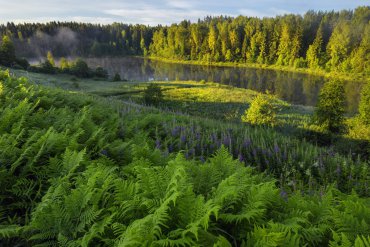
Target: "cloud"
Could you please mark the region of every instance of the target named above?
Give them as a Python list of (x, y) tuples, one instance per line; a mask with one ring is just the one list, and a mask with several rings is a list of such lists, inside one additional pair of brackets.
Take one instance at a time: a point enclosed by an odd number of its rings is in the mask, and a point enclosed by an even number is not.
[(158, 5), (146, 4), (133, 4), (131, 5), (127, 4), (124, 8), (104, 10), (104, 14), (121, 17), (123, 22), (132, 23), (140, 23), (148, 25), (153, 25), (162, 24), (167, 25), (185, 20), (195, 21), (199, 18), (202, 18), (208, 15), (225, 15), (225, 13), (219, 12), (212, 12), (205, 10), (199, 9), (195, 9), (193, 5), (188, 2), (178, 1), (171, 1), (170, 4), (168, 0), (168, 4), (162, 7), (158, 7)]
[(218, 0), (134, 0), (60, 0), (56, 1), (46, 0), (15, 0), (7, 1), (3, 0), (1, 4), (0, 13), (0, 23), (12, 22), (37, 22), (60, 21), (71, 21), (101, 23), (105, 24), (115, 22), (138, 23), (150, 25), (166, 24), (170, 24), (181, 21), (185, 19), (195, 21), (199, 18), (202, 19), (206, 16), (215, 16), (220, 15), (235, 16), (240, 15), (255, 16), (259, 17), (281, 15), (288, 13), (296, 13), (301, 14), (311, 9), (318, 10), (330, 10), (353, 9), (361, 5), (368, 5), (368, 0), (314, 0), (308, 1), (286, 0), (230, 0), (226, 1)]
[(247, 16), (256, 17), (261, 17), (259, 18), (268, 17), (273, 17), (278, 15), (282, 15), (291, 13), (290, 11), (282, 9), (274, 8), (268, 8), (268, 9), (260, 11), (255, 9), (241, 9), (239, 10), (239, 14)]

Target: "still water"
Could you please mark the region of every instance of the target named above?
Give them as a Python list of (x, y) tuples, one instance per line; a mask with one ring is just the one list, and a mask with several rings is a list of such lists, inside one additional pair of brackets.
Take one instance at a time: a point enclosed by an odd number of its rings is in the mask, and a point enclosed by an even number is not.
[[(113, 75), (118, 72), (122, 78), (129, 80), (141, 81), (162, 80), (192, 80), (199, 81), (204, 80), (208, 82), (216, 82), (232, 86), (250, 89), (262, 92), (266, 92), (266, 90), (275, 94), (280, 98), (294, 104), (313, 106), (316, 104), (319, 91), (326, 79), (323, 77), (293, 72), (287, 72), (264, 69), (232, 67), (225, 67), (207, 66), (176, 64), (143, 58), (131, 57), (124, 57), (122, 58), (87, 58), (86, 60), (90, 67), (94, 67), (101, 66), (108, 70), (109, 74)], [(354, 113), (357, 111), (360, 92), (362, 83), (358, 81), (346, 81), (345, 84), (347, 107), (347, 113)]]

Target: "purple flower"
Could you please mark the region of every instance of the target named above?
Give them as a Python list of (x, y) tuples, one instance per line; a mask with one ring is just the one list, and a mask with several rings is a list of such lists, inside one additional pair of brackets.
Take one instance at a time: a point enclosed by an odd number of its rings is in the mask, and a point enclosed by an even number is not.
[(253, 149), (253, 155), (255, 159), (257, 156), (257, 150), (255, 149)]
[(173, 144), (169, 144), (171, 145), (168, 145), (168, 152), (171, 153), (172, 153), (174, 149)]
[(200, 133), (198, 132), (197, 133), (196, 131), (195, 136), (198, 141), (201, 137)]
[(275, 154), (279, 153), (280, 151), (280, 150), (277, 144), (274, 145), (274, 150)]
[(108, 151), (104, 149), (104, 151), (103, 149), (100, 153), (105, 156), (108, 156)]
[(239, 161), (242, 162), (244, 161), (244, 156), (240, 153), (238, 156)]
[(160, 149), (161, 145), (161, 144), (160, 140), (157, 139), (155, 143), (156, 143), (156, 148), (159, 149)]
[(338, 165), (336, 169), (336, 172), (338, 176), (340, 175), (341, 171), (341, 167)]
[(180, 139), (181, 143), (185, 143), (186, 141), (186, 136), (185, 135), (181, 135)]
[(286, 201), (288, 201), (288, 195), (286, 191), (283, 190), (285, 189), (281, 189), (280, 195), (281, 197), (282, 198)]
[(227, 137), (224, 137), (223, 141), (223, 145), (226, 146), (230, 146), (231, 142), (231, 138), (229, 136), (225, 136)]
[(171, 132), (172, 136), (177, 136), (179, 132), (180, 128), (181, 127), (175, 126), (177, 127), (173, 128)]
[(249, 139), (245, 139), (243, 143), (243, 147), (246, 148), (251, 144), (251, 140)]
[(205, 159), (202, 155), (200, 158), (200, 161), (203, 163), (205, 163)]

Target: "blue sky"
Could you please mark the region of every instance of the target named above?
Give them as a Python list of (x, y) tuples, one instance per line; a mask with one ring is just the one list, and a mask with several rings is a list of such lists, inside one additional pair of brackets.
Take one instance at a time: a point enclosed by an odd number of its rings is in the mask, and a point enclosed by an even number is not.
[(52, 1), (48, 0), (0, 0), (0, 23), (5, 23), (11, 21), (18, 23), (21, 22), (45, 22), (54, 20), (61, 21), (71, 21), (101, 23), (105, 24), (115, 22), (149, 24), (147, 25), (169, 24), (186, 19), (194, 21), (207, 15), (221, 15), (235, 16), (242, 15), (263, 17), (268, 16), (282, 15), (288, 13), (295, 13), (302, 14), (311, 9), (316, 10), (331, 10), (352, 9), (362, 5), (370, 5), (370, 0), (228, 0), (224, 1), (218, 0), (114, 0), (58, 0)]

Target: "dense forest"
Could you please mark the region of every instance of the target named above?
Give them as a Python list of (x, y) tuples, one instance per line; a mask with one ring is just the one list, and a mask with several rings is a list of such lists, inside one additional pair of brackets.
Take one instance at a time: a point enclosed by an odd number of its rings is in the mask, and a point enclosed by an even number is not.
[(151, 27), (143, 25), (129, 25), (116, 23), (109, 25), (101, 25), (78, 23), (67, 23), (53, 22), (45, 24), (18, 24), (10, 23), (0, 26), (0, 34), (10, 36), (15, 45), (18, 57), (45, 57), (47, 52), (51, 51), (57, 57), (72, 55), (85, 56), (132, 55), (145, 55), (176, 60), (188, 60), (206, 63), (223, 62), (272, 65), (351, 73), (358, 73), (368, 75), (370, 71), (370, 7), (366, 6), (353, 10), (345, 10), (338, 12), (321, 12), (309, 11), (302, 16), (290, 14), (273, 18), (259, 18), (239, 16), (235, 18), (223, 16), (217, 17), (207, 17), (195, 23), (186, 21), (168, 26)]

